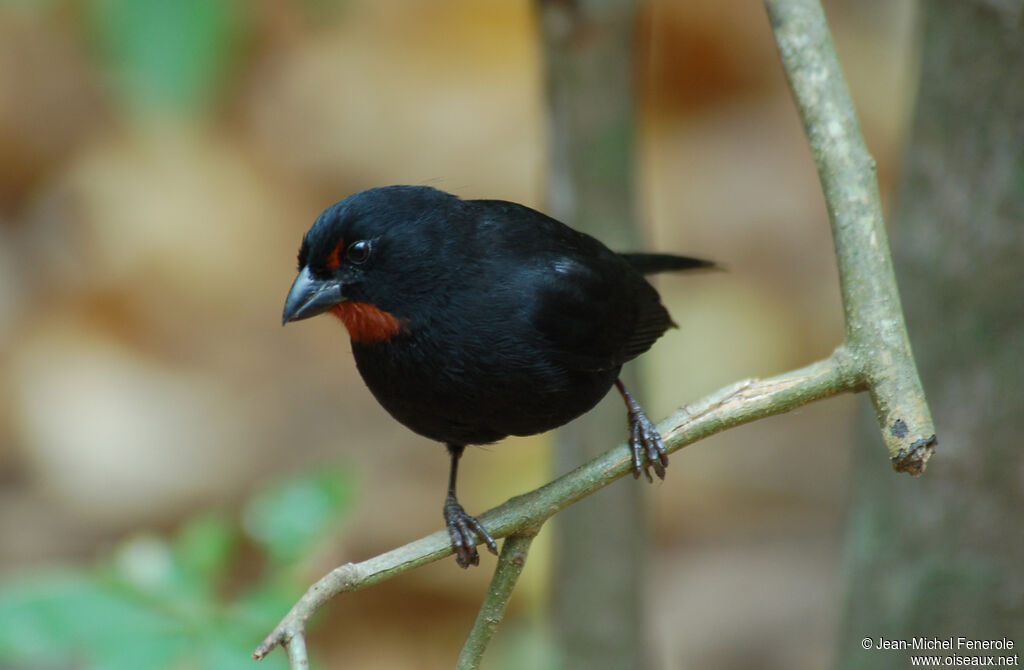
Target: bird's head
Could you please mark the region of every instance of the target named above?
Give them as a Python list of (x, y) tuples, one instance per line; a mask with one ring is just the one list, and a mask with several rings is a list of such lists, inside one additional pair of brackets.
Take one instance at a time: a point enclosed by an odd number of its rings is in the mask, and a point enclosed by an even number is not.
[(430, 259), (443, 252), (447, 235), (446, 225), (458, 216), (462, 202), (454, 196), (428, 187), (389, 186), (356, 193), (325, 210), (305, 235), (298, 256), (298, 274), (285, 301), (283, 324), (330, 312), (343, 322), (354, 342), (370, 344), (389, 340), (405, 330), (412, 311), (427, 287), (438, 286), (431, 278), (438, 268)]

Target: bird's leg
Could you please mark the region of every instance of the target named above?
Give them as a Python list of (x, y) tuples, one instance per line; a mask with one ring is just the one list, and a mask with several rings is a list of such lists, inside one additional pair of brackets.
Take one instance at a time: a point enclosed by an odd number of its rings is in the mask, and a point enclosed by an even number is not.
[(491, 553), (497, 554), (496, 542), (479, 521), (466, 513), (456, 496), (456, 485), (458, 462), (464, 450), (464, 445), (447, 444), (451, 459), (449, 483), (444, 508), (444, 516), (455, 552), (458, 565), (463, 568), (479, 564), (479, 555), (476, 548), (476, 538), (485, 543)]
[(642, 472), (650, 483), (653, 479), (648, 468), (653, 468), (654, 472), (660, 479), (664, 479), (668, 459), (664, 443), (654, 424), (639, 404), (626, 388), (620, 379), (616, 379), (615, 384), (622, 396), (627, 407), (630, 432), (629, 444), (632, 450), (633, 470), (634, 478), (638, 478)]

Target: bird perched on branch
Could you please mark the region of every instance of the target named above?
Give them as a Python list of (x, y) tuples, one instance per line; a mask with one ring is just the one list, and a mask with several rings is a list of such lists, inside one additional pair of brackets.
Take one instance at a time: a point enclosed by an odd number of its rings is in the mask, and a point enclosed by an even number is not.
[(525, 206), (499, 200), (465, 200), (427, 186), (388, 186), (353, 194), (324, 211), (304, 236), (298, 256), (298, 274), (284, 303), (284, 324), (330, 311), (348, 330), (357, 367), (372, 394), (393, 417), (418, 434), (445, 444), (450, 456), (450, 475), (443, 512), (459, 566), (478, 565), (477, 542), (484, 542), (493, 554), (497, 545), (481, 523), (464, 511), (456, 496), (457, 465), (466, 446), (491, 443), (511, 435), (533, 435), (563, 425), (591, 409), (615, 385), (627, 407), (634, 476), (664, 476), (668, 456), (655, 426), (618, 378), (621, 366), (647, 350), (673, 323), (644, 273), (713, 267), (711, 262), (682, 256), (613, 252), (595, 239)]

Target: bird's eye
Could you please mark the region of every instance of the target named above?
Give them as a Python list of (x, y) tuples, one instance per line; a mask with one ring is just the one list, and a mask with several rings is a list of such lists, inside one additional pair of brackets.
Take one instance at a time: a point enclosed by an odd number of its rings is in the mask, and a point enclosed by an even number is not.
[(360, 264), (367, 260), (370, 252), (370, 245), (369, 241), (361, 240), (351, 243), (346, 250), (346, 259), (355, 264)]

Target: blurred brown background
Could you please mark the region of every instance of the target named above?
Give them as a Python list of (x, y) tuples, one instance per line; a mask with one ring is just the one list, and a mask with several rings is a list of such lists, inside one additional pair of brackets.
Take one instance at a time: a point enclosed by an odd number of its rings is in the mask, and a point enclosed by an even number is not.
[[(190, 32), (169, 17), (153, 32), (137, 29), (131, 3), (53, 1), (0, 4), (0, 565), (11, 574), (38, 563), (90, 561), (141, 528), (165, 532), (201, 509), (232, 507), (284, 472), (337, 462), (354, 470), (360, 495), (354, 517), (309, 572), (310, 579), (338, 562), (360, 560), (440, 528), (440, 494), (447, 467), (442, 449), (393, 422), (369, 395), (355, 371), (341, 325), (323, 318), (282, 330), (279, 317), (301, 235), (322, 209), (355, 190), (388, 183), (428, 184), (468, 197), (500, 197), (544, 209), (545, 147), (541, 73), (534, 10), (528, 1), (390, 0), (221, 2), (204, 4), (214, 15)], [(842, 315), (823, 201), (761, 3), (714, 0), (647, 2), (641, 28), (639, 189), (649, 248), (714, 257), (729, 273), (659, 280), (663, 295), (678, 325), (642, 361), (651, 383), (648, 410), (655, 417), (743, 377), (771, 375), (825, 356), (842, 340)], [(675, 455), (670, 478), (648, 492), (657, 533), (650, 593), (652, 654), (659, 667), (819, 668), (830, 663), (840, 608), (840, 546), (856, 398), (842, 397), (710, 439)], [(460, 571), (450, 559), (351, 597), (334, 607), (310, 643), (336, 667), (450, 668), (489, 578), (488, 570)], [(915, 79), (914, 3), (910, 0), (835, 0), (825, 5), (886, 199), (898, 169)], [(546, 436), (472, 450), (465, 462), (460, 494), (468, 509), (481, 511), (550, 478)], [(545, 626), (547, 542), (543, 534), (496, 646), (513, 646)]]

